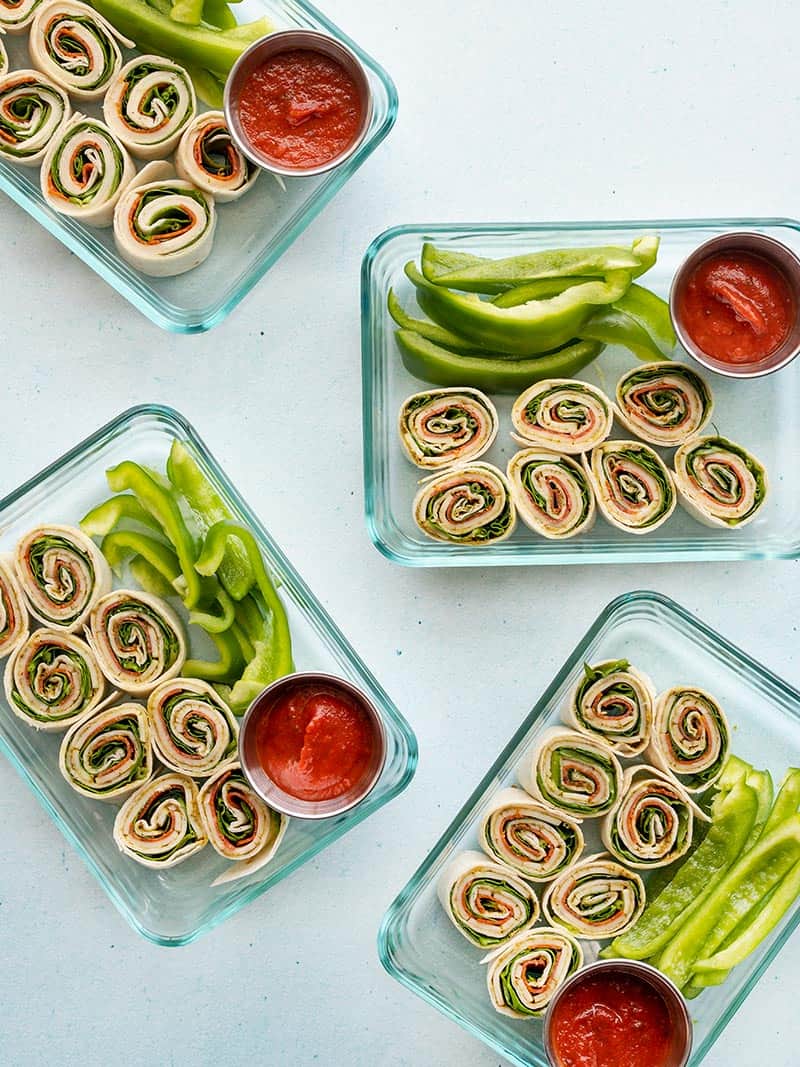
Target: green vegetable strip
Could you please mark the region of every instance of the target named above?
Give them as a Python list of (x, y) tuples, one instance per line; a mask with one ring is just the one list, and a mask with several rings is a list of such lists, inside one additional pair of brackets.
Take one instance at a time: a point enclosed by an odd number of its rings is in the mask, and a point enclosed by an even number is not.
[(203, 8), (203, 0), (174, 0), (171, 9), (170, 16), (173, 21), (193, 26), (197, 26), (202, 22)]
[(134, 555), (140, 555), (151, 565), (172, 588), (171, 595), (175, 595), (174, 584), (182, 572), (177, 557), (171, 548), (155, 538), (135, 531), (121, 530), (109, 533), (102, 541), (101, 550), (113, 571), (118, 575), (126, 559)]
[(100, 537), (108, 534), (125, 518), (162, 533), (161, 524), (146, 510), (134, 495), (120, 495), (109, 499), (88, 512), (80, 522), (81, 529), (90, 537)]
[(800, 768), (789, 768), (785, 775), (771, 811), (763, 829), (763, 836), (769, 834), (787, 819), (796, 814), (800, 808)]
[[(470, 355), (485, 355), (485, 349), (480, 346), (465, 340), (458, 334), (427, 321), (413, 318), (404, 311), (392, 289), (390, 289), (387, 301), (387, 307), (392, 318), (399, 327), (416, 333), (428, 340), (452, 351)], [(505, 354), (496, 354), (493, 358), (507, 358)]]
[(186, 676), (214, 682), (233, 683), (239, 676), (245, 664), (237, 641), (232, 629), (219, 633), (213, 633), (209, 635), (216, 646), (219, 656), (218, 661), (213, 661), (194, 659), (187, 660), (182, 671)]
[(175, 594), (174, 588), (163, 577), (144, 557), (136, 555), (130, 560), (129, 567), (131, 574), (138, 585), (146, 592), (163, 599), (167, 599)]
[(233, 601), (221, 586), (217, 592), (217, 599), (220, 609), (219, 614), (197, 609), (189, 613), (189, 622), (200, 626), (210, 633), (222, 633), (233, 625), (235, 618), (235, 606)]

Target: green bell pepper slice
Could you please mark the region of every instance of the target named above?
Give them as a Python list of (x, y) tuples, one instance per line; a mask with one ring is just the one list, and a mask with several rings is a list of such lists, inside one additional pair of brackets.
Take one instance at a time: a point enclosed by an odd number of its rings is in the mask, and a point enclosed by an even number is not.
[(210, 633), (209, 635), (216, 647), (219, 654), (219, 661), (192, 659), (186, 661), (183, 668), (184, 675), (212, 682), (219, 682), (232, 684), (240, 675), (245, 662), (232, 627), (221, 633)]
[[(402, 307), (394, 291), (390, 288), (388, 296), (387, 306), (390, 316), (400, 328), (414, 332), (434, 343), (458, 353), (474, 355), (482, 355), (487, 352), (482, 346), (471, 343), (455, 333), (427, 320), (418, 319), (408, 315)], [(496, 354), (500, 357), (508, 358), (506, 354)]]
[(423, 381), (443, 386), (470, 386), (492, 393), (518, 394), (534, 382), (550, 378), (572, 377), (598, 357), (605, 346), (599, 342), (575, 341), (552, 352), (529, 358), (515, 360), (496, 358), (490, 353), (482, 357), (464, 355), (452, 352), (417, 333), (403, 329), (396, 332), (396, 339), (404, 366), (411, 375)]
[(420, 273), (411, 261), (406, 265), (405, 272), (423, 298), (419, 304), (437, 324), (491, 350), (526, 356), (547, 352), (572, 340), (590, 317), (596, 305), (613, 303), (625, 294), (630, 284), (630, 273), (623, 271), (610, 272), (604, 280), (596, 279), (573, 287), (550, 299), (536, 300), (511, 308), (501, 308), (472, 294), (462, 294), (431, 284)]
[(175, 590), (167, 580), (144, 557), (136, 555), (129, 562), (130, 572), (137, 584), (146, 592), (163, 599), (167, 599), (175, 595)]
[(599, 308), (579, 331), (579, 337), (627, 347), (639, 360), (646, 361), (669, 359), (677, 342), (666, 302), (640, 286), (632, 285), (626, 294), (611, 306)]
[(127, 494), (108, 499), (88, 512), (80, 522), (81, 529), (90, 537), (102, 537), (110, 533), (121, 521), (128, 519), (161, 533), (162, 529), (160, 524), (141, 504), (135, 496)]
[(202, 16), (203, 21), (209, 25), (221, 30), (227, 30), (235, 28), (237, 24), (236, 18), (230, 9), (227, 0), (204, 0)]
[(181, 580), (185, 585), (184, 602), (189, 610), (197, 607), (203, 594), (203, 588), (195, 568), (196, 551), (194, 541), (187, 528), (176, 501), (170, 491), (166, 490), (146, 469), (131, 461), (124, 461), (106, 472), (107, 482), (114, 493), (129, 491), (136, 496), (143, 508), (159, 522), (162, 530), (174, 549), (181, 569)]
[(101, 551), (112, 569), (118, 576), (125, 561), (132, 556), (140, 555), (170, 585), (172, 597), (176, 594), (175, 583), (182, 573), (175, 551), (161, 541), (146, 534), (130, 530), (116, 530), (107, 534), (101, 543)]
[(627, 271), (635, 278), (651, 268), (656, 260), (659, 244), (659, 237), (646, 236), (634, 240), (630, 249), (612, 246), (547, 250), (494, 260), (436, 248), (430, 243), (424, 244), (421, 259), (422, 272), (427, 280), (438, 286), (476, 293), (498, 292), (544, 278), (585, 276), (606, 278), (610, 272)]
[(201, 23), (203, 15), (203, 0), (173, 0), (169, 16), (173, 21), (192, 26), (197, 26)]
[[(167, 462), (167, 472), (170, 483), (185, 499), (204, 534), (217, 522), (233, 520), (231, 513), (187, 449), (181, 442), (174, 440)], [(230, 538), (227, 543), (217, 573), (218, 578), (229, 594), (236, 600), (241, 600), (255, 584), (255, 577), (245, 548), (237, 538)]]
[[(751, 832), (745, 845), (745, 849), (751, 848), (766, 830), (766, 826), (773, 807), (774, 787), (772, 778), (768, 771), (753, 770), (746, 775), (746, 784), (755, 791), (758, 799), (758, 805), (756, 815)], [(794, 811), (786, 814), (794, 814)]]
[(763, 835), (770, 833), (785, 820), (798, 813), (800, 809), (800, 768), (789, 768), (786, 772), (771, 810), (763, 829)]
[(220, 608), (219, 614), (197, 608), (189, 613), (189, 622), (199, 626), (210, 633), (220, 633), (229, 629), (235, 623), (235, 603), (220, 585), (216, 591), (216, 600)]

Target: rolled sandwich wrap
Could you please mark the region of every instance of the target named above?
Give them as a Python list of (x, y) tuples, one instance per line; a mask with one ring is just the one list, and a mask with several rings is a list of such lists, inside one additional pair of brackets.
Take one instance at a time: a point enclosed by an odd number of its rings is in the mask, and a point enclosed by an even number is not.
[(122, 65), (121, 47), (134, 48), (133, 42), (124, 37), (101, 15), (91, 7), (76, 0), (45, 0), (37, 9), (30, 28), (29, 48), (32, 65), (65, 89), (73, 98), (81, 100), (96, 100), (102, 97)]
[(459, 854), (445, 867), (438, 881), (437, 892), (441, 905), (457, 930), (474, 945), (485, 948), (499, 945), (537, 921), (539, 913), (539, 903), (533, 888), (513, 870), (498, 863), (490, 862), (482, 852), (466, 851)]
[(141, 55), (131, 60), (115, 75), (106, 93), (103, 105), (103, 114), (108, 127), (134, 156), (146, 160), (161, 159), (171, 153), (194, 117), (197, 105), (194, 87), (188, 72), (176, 63), (155, 55)]
[(696, 817), (708, 822), (708, 818), (674, 779), (653, 767), (641, 765), (626, 769), (619, 802), (601, 824), (601, 838), (609, 852), (627, 866), (637, 869), (652, 869), (668, 865), (685, 855), (691, 845)]
[(16, 715), (37, 729), (47, 731), (62, 730), (98, 707), (105, 690), (105, 682), (92, 651), (83, 640), (62, 630), (43, 628), (31, 634), (17, 649), (7, 663), (4, 677), (5, 693), (9, 706)]
[(413, 502), (413, 513), (416, 523), (427, 535), (435, 540), (466, 545), (481, 545), (498, 542), (510, 536), (516, 524), (516, 512), (505, 475), (490, 463), (474, 462), (456, 466), (444, 472), (438, 473), (424, 481)]
[(710, 418), (713, 410), (713, 397), (709, 387), (696, 371), (686, 365), (672, 361), (662, 361), (632, 368), (620, 380), (616, 389), (616, 415), (629, 431), (650, 444), (667, 448), (676, 447), (699, 432)]
[(765, 468), (755, 457), (741, 446), (721, 436), (707, 436), (692, 438), (677, 450), (674, 459), (674, 476), (681, 504), (692, 517), (707, 526), (726, 528), (741, 528), (755, 519), (767, 499), (768, 485)]
[(112, 582), (110, 568), (96, 545), (78, 528), (60, 525), (42, 525), (28, 532), (17, 544), (14, 555), (16, 574), (32, 615), (47, 626), (55, 626), (71, 632), (81, 629), (97, 601), (110, 590)]
[(441, 388), (417, 393), (408, 398), (401, 407), (399, 418), (399, 429), (401, 442), (407, 455), (416, 466), (430, 469), (438, 469), (476, 459), (489, 449), (497, 434), (498, 424), (497, 412), (491, 400), (477, 389), (465, 388)]
[(581, 732), (600, 738), (623, 758), (638, 755), (646, 749), (651, 737), (656, 690), (650, 678), (625, 660), (616, 660), (585, 666), (583, 675), (574, 688), (562, 713), (562, 718), (567, 725)]
[(148, 164), (128, 185), (118, 203), (114, 215), (114, 237), (118, 252), (131, 266), (149, 276), (160, 277), (176, 276), (193, 269), (202, 263), (211, 252), (216, 224), (216, 214), (213, 198), (182, 179), (176, 178), (170, 164), (159, 161)]
[(233, 141), (223, 113), (219, 111), (211, 111), (197, 116), (187, 127), (181, 137), (175, 156), (175, 165), (179, 177), (211, 196), (219, 203), (231, 202), (243, 196), (254, 184), (260, 173), (260, 169), (246, 158)]
[(218, 769), (200, 790), (199, 799), (200, 813), (209, 842), (218, 854), (236, 864), (213, 882), (215, 886), (248, 876), (267, 864), (275, 854), (287, 829), (289, 819), (270, 808), (252, 788), (244, 775), (240, 762), (230, 761)]
[(529, 445), (571, 455), (589, 451), (609, 436), (613, 420), (613, 408), (609, 400), (600, 389), (585, 382), (569, 379), (550, 379), (538, 382), (523, 392), (513, 404), (511, 417), (516, 432), (512, 435), (521, 445)]
[(98, 228), (110, 226), (113, 220), (115, 208), (123, 191), (135, 174), (135, 167), (125, 148), (103, 123), (76, 113), (52, 140), (43, 160), (40, 181), (42, 194), (47, 204), (58, 213), (77, 219), (84, 224)]
[(108, 594), (97, 603), (89, 619), (89, 641), (96, 654), (102, 672), (115, 687), (125, 692), (143, 695), (152, 691), (159, 683), (179, 674), (186, 657), (186, 645), (181, 623), (168, 605), (157, 597), (142, 592), (120, 589)]
[(596, 515), (594, 492), (588, 477), (580, 464), (571, 458), (541, 449), (531, 448), (518, 452), (508, 461), (507, 474), (513, 501), (520, 516), (527, 526), (535, 532), (551, 540), (564, 540), (589, 531), (594, 526)]
[(553, 727), (546, 730), (530, 751), (524, 756), (517, 770), (518, 781), (529, 794), (576, 819), (599, 817), (609, 812), (619, 799), (622, 780), (622, 768), (614, 752), (603, 742), (596, 738), (562, 727)]
[(575, 938), (597, 940), (613, 937), (629, 929), (641, 915), (646, 903), (645, 887), (640, 876), (629, 870), (605, 853), (600, 853), (585, 858), (570, 867), (552, 882), (543, 897), (542, 906), (546, 920), (552, 924), (566, 928)]
[(730, 729), (725, 713), (716, 699), (705, 690), (690, 686), (674, 686), (658, 696), (655, 706), (654, 728), (646, 759), (680, 782), (681, 786), (689, 793), (699, 793), (710, 787), (721, 775), (729, 754), (730, 742)]
[(553, 927), (539, 927), (520, 933), (507, 944), (488, 956), (484, 961), (488, 963), (487, 982), (490, 999), (497, 1012), (513, 1018), (526, 1018), (542, 1015), (555, 995), (568, 978), (583, 965), (583, 951), (577, 941), (564, 929)]
[(207, 839), (199, 812), (197, 785), (191, 778), (177, 773), (168, 773), (155, 778), (139, 787), (125, 802), (118, 812), (114, 824), (114, 840), (123, 853), (144, 866), (165, 869), (185, 861), (205, 846)]
[(671, 474), (657, 453), (647, 445), (637, 441), (614, 440), (602, 443), (593, 450), (590, 457), (583, 456), (583, 463), (592, 483), (600, 511), (610, 524), (629, 533), (640, 535), (654, 531), (668, 519), (674, 510), (676, 502), (676, 494)]
[(579, 824), (558, 810), (533, 799), (522, 789), (511, 787), (502, 790), (493, 797), (482, 819), (478, 834), (481, 847), (491, 859), (515, 870), (527, 879), (536, 882), (546, 881), (559, 874), (576, 861), (584, 849), (584, 837)]
[[(69, 99), (64, 91), (39, 72), (30, 70), (18, 70), (0, 76), (0, 157), (27, 166), (38, 166), (52, 140), (58, 135), (71, 114)], [(0, 51), (0, 74), (2, 74), (2, 55)]]
[(43, 0), (0, 0), (0, 34), (7, 32), (13, 35), (24, 33), (34, 18)]
[(29, 616), (27, 606), (13, 568), (13, 556), (0, 556), (0, 658), (4, 658), (12, 654), (27, 636), (29, 628)]
[(235, 753), (238, 735), (238, 726), (232, 712), (209, 683), (196, 679), (178, 677), (159, 683), (149, 695), (147, 705), (152, 726), (155, 751), (166, 767), (198, 778), (206, 778)]
[(123, 703), (82, 717), (69, 730), (62, 741), (59, 757), (59, 765), (62, 776), (78, 792), (93, 799), (110, 800), (129, 794), (150, 778), (153, 771), (153, 761), (150, 726), (146, 710), (141, 704)]

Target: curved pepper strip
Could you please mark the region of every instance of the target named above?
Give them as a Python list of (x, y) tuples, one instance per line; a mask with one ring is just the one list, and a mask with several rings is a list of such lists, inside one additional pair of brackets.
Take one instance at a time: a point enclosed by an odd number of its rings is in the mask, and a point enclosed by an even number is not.
[(758, 795), (746, 782), (740, 781), (726, 794), (718, 794), (711, 809), (712, 823), (704, 839), (659, 894), (648, 903), (641, 917), (628, 932), (617, 937), (601, 954), (602, 958), (617, 957), (645, 960), (663, 949), (692, 912), (712, 890), (739, 856), (751, 831), (758, 809)]
[(136, 496), (140, 503), (159, 523), (165, 535), (174, 548), (186, 587), (185, 602), (188, 609), (194, 609), (201, 600), (203, 589), (194, 565), (196, 557), (195, 545), (177, 505), (170, 492), (166, 489), (145, 469), (132, 461), (124, 461), (106, 472), (108, 484), (114, 492), (130, 491)]
[(406, 275), (426, 301), (420, 304), (429, 316), (441, 326), (461, 334), (468, 340), (494, 350), (525, 356), (547, 352), (572, 340), (590, 317), (596, 305), (613, 303), (624, 295), (630, 283), (630, 274), (624, 271), (611, 271), (604, 280), (593, 280), (573, 287), (550, 299), (537, 300), (512, 308), (501, 308), (472, 294), (460, 294), (428, 282), (411, 262), (405, 266)]
[(160, 533), (161, 527), (158, 521), (143, 507), (135, 496), (126, 494), (110, 498), (88, 512), (80, 522), (81, 529), (90, 537), (101, 537), (107, 535), (124, 519), (136, 522)]
[[(427, 320), (417, 319), (407, 314), (402, 307), (394, 291), (390, 289), (388, 294), (387, 305), (390, 316), (400, 328), (416, 333), (430, 341), (458, 353), (473, 355), (488, 355), (482, 346), (471, 343), (455, 333)], [(497, 358), (509, 358), (506, 354), (497, 354)]]
[(221, 633), (213, 633), (209, 635), (214, 643), (219, 654), (219, 661), (213, 661), (193, 659), (187, 660), (182, 670), (186, 676), (212, 682), (233, 683), (239, 676), (244, 666), (244, 659), (232, 628)]
[(421, 259), (422, 272), (426, 279), (437, 286), (458, 289), (469, 292), (486, 293), (498, 292), (544, 278), (586, 276), (607, 277), (609, 273), (620, 270), (630, 272), (633, 277), (639, 276), (652, 267), (656, 260), (659, 244), (659, 237), (647, 236), (633, 240), (631, 249), (613, 246), (540, 251), (496, 260), (439, 249), (427, 242), (423, 247)]
[(568, 344), (555, 351), (531, 358), (514, 360), (495, 358), (490, 354), (480, 357), (454, 353), (414, 332), (404, 329), (396, 332), (396, 338), (404, 366), (410, 374), (426, 382), (444, 386), (471, 386), (488, 392), (518, 394), (534, 382), (550, 378), (571, 378), (599, 356), (605, 346), (598, 342), (585, 341)]
[(175, 594), (175, 590), (151, 564), (144, 557), (136, 555), (130, 560), (129, 567), (132, 576), (139, 586), (146, 592), (154, 596), (166, 599)]
[(130, 530), (119, 530), (108, 533), (101, 543), (101, 550), (113, 571), (118, 575), (125, 560), (135, 555), (142, 557), (171, 587), (171, 595), (175, 595), (174, 583), (182, 573), (176, 555), (172, 549), (162, 542), (148, 535)]
[(681, 988), (688, 983), (698, 958), (708, 958), (751, 911), (759, 906), (764, 899), (800, 860), (800, 816), (792, 816), (759, 841), (754, 848), (743, 854), (711, 892), (683, 923), (680, 930), (657, 959), (656, 966)]

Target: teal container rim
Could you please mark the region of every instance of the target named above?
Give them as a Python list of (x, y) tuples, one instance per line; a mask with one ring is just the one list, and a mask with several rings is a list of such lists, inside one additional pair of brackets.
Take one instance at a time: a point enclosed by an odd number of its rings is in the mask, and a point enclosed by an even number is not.
[(508, 235), (520, 232), (602, 230), (623, 228), (649, 230), (676, 230), (689, 227), (737, 229), (759, 227), (784, 227), (800, 232), (800, 221), (784, 216), (746, 217), (589, 220), (515, 222), (405, 223), (388, 227), (373, 239), (362, 256), (360, 301), (361, 309), (362, 422), (364, 513), (368, 535), (375, 548), (390, 562), (406, 567), (417, 568), (511, 566), (606, 565), (701, 561), (722, 562), (739, 560), (800, 559), (800, 542), (784, 550), (747, 549), (719, 546), (699, 549), (689, 541), (675, 548), (662, 548), (655, 555), (643, 557), (635, 537), (630, 537), (631, 549), (615, 551), (613, 556), (599, 550), (577, 551), (566, 542), (560, 551), (551, 544), (546, 555), (536, 555), (525, 550), (488, 562), (484, 552), (456, 546), (432, 543), (425, 550), (403, 549), (388, 543), (377, 516), (378, 459), (372, 446), (375, 409), (372, 396), (374, 368), (371, 280), (376, 261), (383, 248), (399, 237), (414, 236), (424, 240), (444, 235)]
[[(800, 706), (800, 692), (668, 596), (655, 591), (640, 589), (620, 595), (607, 604), (578, 642), (533, 707), (493, 763), (385, 912), (377, 936), (377, 951), (380, 962), (389, 975), (473, 1036), (520, 1067), (531, 1067), (531, 1061), (523, 1059), (513, 1050), (462, 1014), (435, 991), (408, 974), (394, 959), (393, 950), (396, 930), (401, 927), (404, 916), (426, 886), (430, 871), (442, 860), (443, 852), (466, 823), (471, 822), (485, 801), (485, 795), (512, 753), (542, 716), (586, 650), (609, 622), (627, 607), (638, 604), (656, 604), (686, 627), (713, 642), (720, 651), (753, 673), (770, 688)], [(722, 1013), (710, 1034), (693, 1049), (688, 1067), (698, 1067), (772, 962), (800, 923), (800, 906), (796, 906), (780, 937), (775, 940), (741, 989)]]
[(120, 275), (116, 269), (118, 257), (103, 247), (91, 248), (86, 243), (86, 230), (78, 222), (71, 226), (31, 198), (14, 170), (0, 171), (0, 189), (125, 299), (157, 326), (168, 331), (184, 334), (204, 333), (224, 321), (319, 214), (387, 136), (395, 124), (399, 103), (396, 86), (386, 70), (318, 9), (306, 0), (292, 0), (292, 6), (304, 14), (315, 26), (339, 40), (353, 51), (367, 70), (379, 80), (387, 96), (386, 114), (373, 132), (367, 134), (355, 152), (340, 166), (331, 171), (292, 225), (287, 227), (250, 268), (237, 288), (227, 299), (210, 305), (195, 315), (160, 297), (156, 297)]
[(376, 788), (340, 822), (318, 838), (291, 863), (253, 886), (246, 887), (208, 920), (184, 935), (167, 937), (154, 933), (132, 915), (125, 902), (86, 850), (81, 840), (41, 790), (35, 777), (0, 735), (0, 750), (23, 779), (131, 927), (148, 940), (163, 947), (179, 947), (189, 944), (262, 895), (401, 793), (414, 777), (418, 761), (418, 745), (414, 731), (383, 688), (229, 479), (188, 419), (171, 407), (158, 404), (140, 404), (125, 410), (0, 500), (0, 516), (45, 479), (59, 472), (61, 468), (97, 448), (140, 420), (154, 417), (188, 441), (266, 552), (270, 568), (278, 573), (283, 587), (340, 662), (344, 662), (375, 701), (386, 725), (393, 729), (406, 751), (405, 768), (397, 782), (383, 793)]

